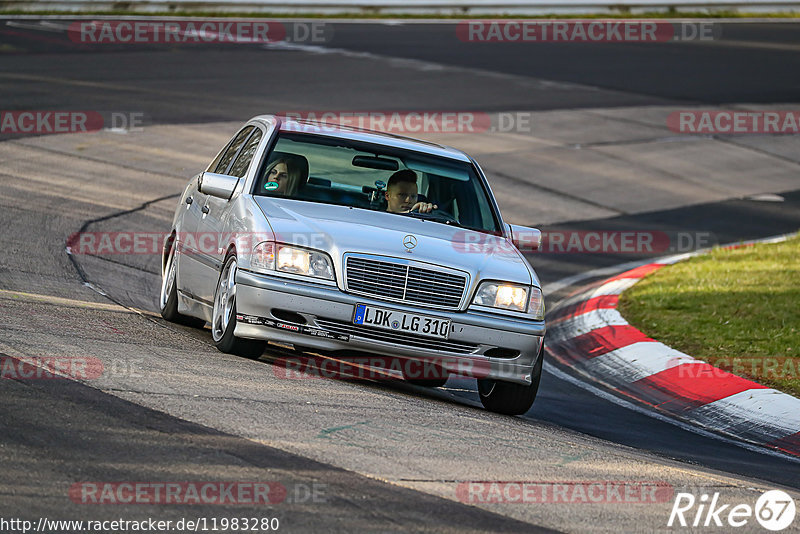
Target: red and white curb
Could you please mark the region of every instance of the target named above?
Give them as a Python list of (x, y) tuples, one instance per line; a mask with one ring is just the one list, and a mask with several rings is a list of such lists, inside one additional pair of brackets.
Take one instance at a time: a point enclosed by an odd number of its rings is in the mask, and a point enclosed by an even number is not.
[[(639, 266), (607, 279), (561, 302), (548, 316), (548, 352), (557, 362), (594, 381), (598, 381), (618, 394), (649, 406), (661, 413), (724, 435), (800, 457), (800, 399), (719, 369), (649, 338), (628, 323), (616, 309), (620, 294), (647, 275), (662, 267), (675, 263), (695, 254), (687, 254), (662, 259)], [(773, 238), (765, 241), (777, 241), (782, 238)]]

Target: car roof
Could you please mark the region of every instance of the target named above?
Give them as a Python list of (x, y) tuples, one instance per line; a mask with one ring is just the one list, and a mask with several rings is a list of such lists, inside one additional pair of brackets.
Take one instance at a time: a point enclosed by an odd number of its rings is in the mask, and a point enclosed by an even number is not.
[(280, 119), (280, 131), (306, 133), (359, 141), (430, 154), (466, 162), (471, 162), (471, 158), (463, 152), (451, 147), (431, 142), (388, 133), (331, 123), (307, 120), (290, 119), (274, 115), (260, 115), (250, 120), (265, 123), (273, 123)]

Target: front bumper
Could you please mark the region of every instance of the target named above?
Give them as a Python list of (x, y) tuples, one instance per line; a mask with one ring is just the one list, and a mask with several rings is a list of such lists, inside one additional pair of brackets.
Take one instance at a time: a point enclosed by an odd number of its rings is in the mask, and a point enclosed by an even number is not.
[[(325, 351), (356, 351), (421, 361), (446, 361), (448, 369), (462, 374), (523, 384), (531, 384), (531, 374), (545, 334), (545, 323), (471, 311), (459, 312), (436, 310), (399, 303), (392, 303), (345, 293), (335, 287), (264, 275), (239, 269), (236, 276), (237, 289), (236, 297), (237, 313), (249, 321), (238, 320), (234, 334), (238, 337), (277, 341)], [(356, 304), (372, 305), (452, 320), (451, 332), (447, 340), (430, 339), (410, 334), (399, 334), (352, 324)], [(285, 319), (287, 311), (301, 316), (305, 323)]]

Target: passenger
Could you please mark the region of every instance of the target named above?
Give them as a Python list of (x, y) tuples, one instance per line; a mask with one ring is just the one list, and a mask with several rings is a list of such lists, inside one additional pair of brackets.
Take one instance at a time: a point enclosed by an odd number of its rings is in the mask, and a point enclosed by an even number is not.
[(263, 190), (268, 193), (286, 196), (292, 196), (296, 194), (300, 180), (300, 171), (291, 159), (281, 157), (270, 163), (266, 170)]
[(387, 212), (394, 213), (406, 213), (417, 210), (420, 213), (429, 213), (439, 206), (431, 203), (417, 201), (418, 197), (417, 177), (413, 170), (405, 169), (396, 172), (389, 178), (385, 195), (387, 200)]

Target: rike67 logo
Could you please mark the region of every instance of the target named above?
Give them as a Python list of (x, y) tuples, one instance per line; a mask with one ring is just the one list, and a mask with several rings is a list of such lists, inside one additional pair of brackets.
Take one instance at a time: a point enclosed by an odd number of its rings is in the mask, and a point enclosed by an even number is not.
[(753, 517), (765, 529), (772, 531), (781, 531), (792, 525), (796, 512), (796, 506), (792, 497), (782, 490), (771, 490), (762, 494), (757, 500), (754, 506), (743, 503), (724, 503), (720, 501), (720, 493), (714, 493), (712, 497), (707, 494), (702, 494), (699, 499), (690, 493), (677, 493), (667, 524), (668, 527), (710, 527), (739, 528), (749, 524)]

